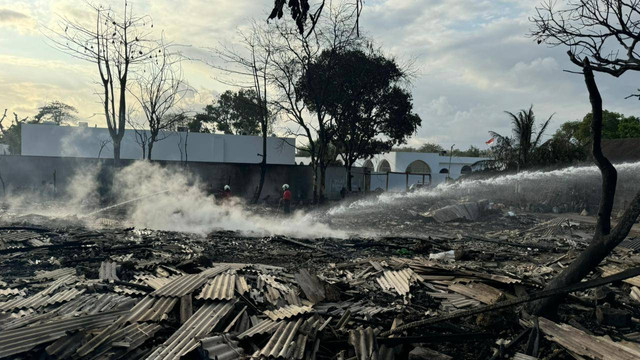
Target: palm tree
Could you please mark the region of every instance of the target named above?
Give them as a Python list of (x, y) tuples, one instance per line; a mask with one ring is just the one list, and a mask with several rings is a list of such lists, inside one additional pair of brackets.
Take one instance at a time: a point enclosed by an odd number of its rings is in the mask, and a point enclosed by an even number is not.
[(504, 112), (509, 115), (513, 128), (512, 127), (513, 136), (509, 138), (492, 131), (490, 133), (497, 141), (497, 148), (498, 150), (496, 154), (499, 160), (503, 161), (507, 167), (515, 162), (518, 167), (526, 167), (529, 163), (532, 154), (535, 149), (540, 146), (542, 137), (554, 115), (553, 114), (540, 126), (536, 130), (536, 119), (533, 110), (533, 104), (528, 110), (522, 109), (517, 114), (507, 111)]

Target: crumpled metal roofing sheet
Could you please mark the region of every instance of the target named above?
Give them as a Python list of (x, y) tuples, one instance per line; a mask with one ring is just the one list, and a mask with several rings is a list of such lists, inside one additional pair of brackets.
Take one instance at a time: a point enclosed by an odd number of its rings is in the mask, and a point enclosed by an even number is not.
[(197, 348), (199, 344), (198, 337), (210, 333), (221, 320), (228, 315), (234, 307), (236, 301), (226, 301), (224, 302), (206, 303), (197, 311), (170, 337), (147, 358), (148, 360), (161, 359), (180, 359), (180, 357)]
[(384, 290), (395, 290), (398, 294), (403, 295), (410, 293), (410, 285), (417, 280), (421, 279), (411, 268), (406, 268), (400, 271), (384, 271), (383, 275), (377, 278), (377, 281)]
[(200, 293), (196, 298), (200, 299), (217, 300), (231, 300), (234, 296), (234, 292), (237, 278), (236, 274), (223, 273), (208, 281)]
[(282, 322), (266, 344), (259, 352), (259, 357), (290, 359), (301, 359), (304, 357), (306, 345), (310, 337), (315, 339), (316, 331), (322, 324), (322, 319), (313, 317), (306, 320), (302, 318), (296, 320), (286, 321)]
[(304, 306), (288, 305), (275, 310), (267, 310), (263, 313), (273, 320), (279, 320), (293, 317), (295, 316), (313, 311), (313, 308), (309, 306)]
[(274, 332), (277, 327), (279, 326), (280, 322), (271, 320), (269, 319), (265, 319), (256, 325), (238, 335), (238, 339), (249, 338), (259, 334), (270, 333)]
[(198, 274), (192, 274), (180, 276), (153, 292), (151, 295), (156, 296), (166, 296), (181, 297), (191, 293), (203, 285), (208, 279), (217, 275), (229, 269), (229, 265), (221, 265), (217, 267), (208, 269)]
[(224, 334), (212, 337), (204, 338), (200, 341), (202, 349), (211, 360), (227, 360), (242, 359), (246, 358), (244, 353), (244, 349), (238, 346), (238, 342), (230, 340)]
[[(163, 327), (157, 324), (148, 323), (146, 324), (131, 324), (125, 327), (115, 331), (97, 348), (89, 354), (94, 358), (99, 358), (106, 353), (109, 352), (112, 358), (120, 357), (137, 348), (154, 335), (158, 331)], [(113, 347), (118, 343), (126, 344), (126, 347)]]
[(377, 360), (379, 351), (375, 336), (374, 330), (370, 327), (365, 329), (359, 328), (361, 329), (351, 330), (349, 332), (349, 344), (353, 346), (355, 350), (357, 359), (360, 360)]
[(15, 288), (8, 288), (4, 289), (0, 289), (0, 295), (5, 296), (13, 296), (18, 295), (25, 296), (26, 294), (26, 292), (23, 288), (22, 290)]
[(117, 275), (117, 270), (118, 266), (117, 263), (108, 261), (103, 261), (100, 266), (99, 273), (99, 278), (105, 280), (120, 280)]
[(129, 311), (115, 311), (102, 314), (81, 316), (67, 319), (55, 319), (45, 323), (33, 326), (10, 330), (5, 330), (0, 333), (0, 358), (6, 357), (27, 351), (38, 345), (53, 341), (65, 335), (69, 331), (80, 329), (90, 330), (107, 326), (121, 316), (126, 314)]
[(74, 316), (80, 314), (95, 314), (116, 309), (128, 309), (132, 307), (135, 299), (129, 297), (113, 294), (87, 294), (89, 295), (84, 295), (66, 304), (62, 305), (55, 310), (56, 313), (60, 315), (70, 315)]
[(164, 286), (176, 278), (180, 275), (174, 275), (167, 277), (158, 277), (151, 275), (134, 275), (134, 279), (133, 283), (150, 286), (156, 290)]
[(157, 322), (163, 320), (168, 312), (170, 312), (178, 301), (178, 299), (173, 297), (161, 298), (156, 298), (149, 296), (147, 296), (137, 303), (131, 310), (130, 314), (127, 318), (126, 322), (133, 322), (152, 321)]
[(50, 296), (46, 290), (38, 293), (30, 297), (13, 299), (7, 302), (0, 304), (0, 311), (7, 311), (15, 309), (31, 308), (36, 309), (40, 308), (40, 307), (56, 303), (69, 301), (72, 300), (85, 291), (73, 288), (71, 289), (64, 290)]
[(76, 269), (74, 268), (62, 268), (58, 269), (49, 271), (36, 271), (35, 274), (35, 278), (38, 279), (58, 279), (65, 276), (72, 275), (76, 275)]

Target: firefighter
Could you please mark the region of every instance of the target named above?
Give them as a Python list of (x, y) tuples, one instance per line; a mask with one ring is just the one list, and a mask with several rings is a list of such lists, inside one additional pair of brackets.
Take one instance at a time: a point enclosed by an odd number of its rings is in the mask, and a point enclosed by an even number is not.
[(231, 193), (231, 189), (229, 185), (225, 185), (222, 197), (223, 198), (223, 202), (228, 202), (231, 198), (232, 194)]
[(282, 199), (284, 212), (286, 214), (290, 214), (291, 209), (290, 206), (291, 206), (292, 194), (290, 190), (289, 189), (289, 185), (285, 183), (282, 187), (283, 193)]

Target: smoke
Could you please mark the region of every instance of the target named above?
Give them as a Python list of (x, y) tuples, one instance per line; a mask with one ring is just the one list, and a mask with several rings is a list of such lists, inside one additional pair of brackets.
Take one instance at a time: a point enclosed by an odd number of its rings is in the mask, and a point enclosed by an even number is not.
[[(146, 162), (136, 162), (131, 165), (115, 171), (113, 175), (114, 182), (111, 191), (115, 198), (117, 206), (106, 207), (123, 211), (124, 220), (133, 226), (158, 230), (189, 232), (203, 235), (218, 230), (230, 230), (253, 236), (283, 235), (300, 238), (312, 238), (325, 237), (344, 238), (348, 236), (345, 232), (332, 229), (327, 225), (314, 220), (313, 216), (300, 211), (285, 217), (279, 214), (271, 216), (261, 216), (251, 211), (242, 200), (235, 198), (223, 204), (219, 204), (213, 196), (206, 193), (205, 186), (199, 179), (180, 167), (164, 167)], [(5, 199), (5, 205), (9, 208), (8, 213), (15, 215), (41, 215), (53, 219), (71, 220), (78, 218), (90, 226), (96, 217), (106, 216), (99, 206), (99, 188), (103, 185), (105, 169), (97, 165), (79, 168), (66, 187), (54, 195), (52, 186), (45, 186), (44, 190), (27, 192)]]

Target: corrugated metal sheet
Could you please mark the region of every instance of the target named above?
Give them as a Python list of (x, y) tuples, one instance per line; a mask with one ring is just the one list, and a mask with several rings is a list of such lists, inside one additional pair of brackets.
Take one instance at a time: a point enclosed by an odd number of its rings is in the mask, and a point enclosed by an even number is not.
[(403, 295), (410, 293), (410, 285), (417, 280), (421, 280), (422, 279), (409, 268), (407, 268), (400, 271), (384, 271), (383, 275), (377, 278), (377, 281), (383, 289), (388, 291), (395, 290), (398, 294)]
[(231, 300), (234, 296), (234, 292), (237, 278), (236, 274), (223, 273), (217, 276), (211, 280), (204, 286), (202, 291), (196, 298), (200, 299), (217, 300)]
[(63, 290), (53, 295), (49, 296), (49, 291), (46, 289), (30, 297), (13, 299), (7, 302), (0, 304), (0, 311), (8, 311), (16, 309), (30, 308), (37, 309), (43, 306), (72, 300), (85, 291), (73, 288), (71, 289)]
[(117, 311), (108, 313), (93, 315), (89, 315), (67, 319), (56, 319), (43, 324), (11, 330), (7, 330), (0, 332), (0, 358), (6, 357), (27, 351), (40, 344), (48, 343), (66, 335), (67, 332), (79, 329), (91, 330), (91, 329), (104, 327), (116, 320), (120, 316), (125, 315), (128, 311)]
[(379, 351), (373, 328), (369, 327), (365, 329), (349, 330), (349, 344), (353, 346), (355, 350), (357, 359), (360, 360), (378, 360), (378, 355)]
[(22, 290), (14, 288), (8, 288), (4, 289), (0, 289), (0, 295), (3, 296), (17, 296), (15, 295), (25, 296), (26, 294), (26, 292), (23, 288)]
[(162, 328), (160, 325), (148, 323), (146, 324), (131, 324), (112, 333), (110, 335), (101, 345), (89, 354), (94, 358), (99, 358), (109, 352), (110, 358), (116, 358), (124, 356), (127, 353), (134, 350), (144, 343), (148, 339), (154, 336), (154, 334)]
[(515, 360), (537, 360), (538, 358), (524, 354), (520, 353), (515, 353), (512, 359)]
[(287, 306), (274, 310), (270, 310), (264, 311), (264, 314), (268, 316), (271, 320), (279, 320), (293, 317), (295, 316), (313, 311), (313, 308), (309, 306), (305, 306), (287, 305)]
[(227, 360), (242, 359), (246, 358), (243, 349), (239, 347), (237, 342), (229, 339), (224, 335), (205, 338), (200, 341), (202, 348), (210, 360)]
[(311, 318), (305, 320), (302, 318), (296, 320), (286, 321), (282, 322), (264, 347), (257, 353), (261, 357), (290, 359), (302, 359), (305, 354), (306, 345), (309, 339), (314, 339), (316, 335), (316, 331), (322, 324), (322, 318)]
[(235, 288), (238, 293), (242, 295), (248, 292), (249, 292), (250, 288), (244, 276), (238, 276), (237, 275)]
[(72, 275), (76, 275), (76, 269), (74, 268), (62, 268), (58, 269), (49, 271), (36, 271), (35, 274), (35, 278), (38, 279), (58, 279), (62, 277)]
[(623, 247), (634, 250), (640, 250), (640, 238), (634, 238), (630, 239), (626, 239), (619, 244), (620, 247)]
[(224, 302), (207, 303), (199, 309), (163, 344), (159, 347), (147, 358), (148, 360), (161, 359), (177, 359), (198, 347), (199, 343), (197, 338), (203, 335), (210, 333), (221, 320), (228, 315), (235, 305), (235, 301), (228, 301)]
[(117, 270), (118, 266), (117, 263), (108, 261), (103, 261), (100, 266), (99, 273), (99, 278), (103, 280), (120, 280), (117, 275)]
[(175, 275), (167, 277), (158, 277), (151, 275), (135, 275), (133, 283), (149, 286), (157, 290), (158, 289), (172, 281), (179, 276)]
[(55, 310), (56, 313), (60, 315), (65, 315), (76, 316), (80, 314), (97, 314), (103, 312), (114, 310), (122, 310), (131, 308), (135, 302), (135, 300), (129, 297), (112, 294), (90, 294), (88, 295), (84, 295), (66, 304), (62, 305)]
[(266, 319), (254, 326), (238, 335), (238, 339), (250, 338), (256, 335), (274, 332), (278, 327), (281, 323), (279, 321), (275, 321), (268, 319)]
[(181, 297), (194, 291), (203, 285), (208, 279), (217, 275), (229, 269), (229, 265), (220, 265), (220, 266), (206, 270), (198, 274), (193, 274), (180, 276), (153, 292), (151, 295), (158, 296), (168, 296)]
[(170, 312), (178, 301), (178, 299), (173, 297), (163, 298), (155, 298), (148, 295), (135, 305), (131, 310), (130, 314), (125, 321), (130, 322), (152, 321), (157, 322), (165, 319), (168, 312)]

